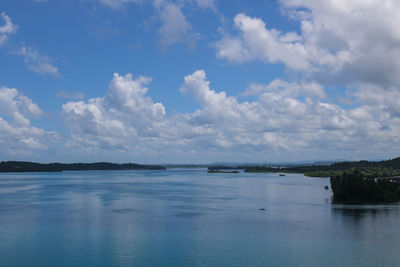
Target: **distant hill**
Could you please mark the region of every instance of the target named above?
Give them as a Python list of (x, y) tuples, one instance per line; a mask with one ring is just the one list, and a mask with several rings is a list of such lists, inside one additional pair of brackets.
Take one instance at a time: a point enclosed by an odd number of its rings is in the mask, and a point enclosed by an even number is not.
[(166, 168), (160, 165), (146, 165), (131, 163), (127, 163), (121, 164), (105, 162), (87, 163), (49, 163), (45, 164), (32, 162), (16, 161), (2, 161), (0, 164), (0, 172), (50, 172), (73, 171), (102, 170), (165, 170)]

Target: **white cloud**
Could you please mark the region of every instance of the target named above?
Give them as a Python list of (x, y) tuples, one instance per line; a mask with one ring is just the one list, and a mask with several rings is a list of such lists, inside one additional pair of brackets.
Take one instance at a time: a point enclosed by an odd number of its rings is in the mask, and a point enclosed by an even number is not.
[(386, 111), (396, 117), (400, 117), (400, 89), (395, 87), (383, 88), (375, 85), (367, 84), (359, 84), (357, 90), (354, 94), (361, 103), (368, 106), (381, 109)]
[(271, 83), (267, 85), (251, 83), (249, 87), (243, 94), (246, 95), (260, 95), (265, 92), (272, 91), (280, 91), (280, 94), (290, 97), (306, 96), (317, 97), (321, 99), (325, 99), (326, 97), (325, 91), (321, 85), (315, 82), (305, 82), (303, 81), (298, 83), (294, 82), (289, 83), (289, 82), (279, 79), (274, 79)]
[(9, 34), (15, 33), (17, 29), (17, 26), (13, 24), (10, 17), (5, 14), (7, 13), (3, 12), (0, 15), (0, 21), (2, 20), (4, 21), (4, 25), (0, 25), (0, 46), (4, 44), (7, 39)]
[(132, 75), (120, 76), (114, 73), (114, 77), (110, 85), (107, 95), (101, 98), (95, 98), (89, 99), (87, 103), (81, 101), (77, 102), (69, 102), (63, 105), (63, 117), (65, 121), (70, 128), (73, 141), (84, 146), (91, 146), (101, 148), (113, 148), (121, 150), (125, 150), (130, 147), (133, 143), (137, 142), (138, 136), (150, 136), (154, 135), (153, 131), (154, 125), (161, 121), (165, 115), (165, 109), (163, 105), (159, 103), (153, 103), (151, 99), (145, 96), (148, 89), (146, 86), (151, 80), (146, 77), (140, 77), (134, 80), (132, 79)]
[(184, 83), (180, 89), (182, 93), (192, 95), (195, 100), (201, 104), (201, 108), (192, 113), (165, 116), (165, 107), (160, 103), (154, 103), (147, 95), (149, 78), (140, 77), (134, 80), (130, 74), (124, 77), (115, 73), (108, 92), (104, 97), (91, 99), (86, 102), (69, 102), (63, 105), (63, 116), (71, 132), (72, 138), (68, 146), (94, 154), (126, 153), (133, 157), (141, 156), (164, 161), (186, 161), (190, 155), (200, 161), (210, 161), (210, 153), (217, 160), (264, 160), (295, 159), (306, 154), (308, 158), (363, 158), (369, 150), (377, 151), (376, 157), (390, 157), (399, 152), (400, 136), (400, 115), (394, 112), (397, 101), (393, 103), (393, 109), (389, 110), (380, 105), (385, 99), (377, 103), (370, 103), (360, 95), (356, 96), (361, 105), (355, 108), (345, 109), (335, 104), (323, 102), (325, 94), (320, 85), (314, 82), (291, 83), (281, 80), (276, 80), (267, 85), (250, 85), (248, 91), (257, 95), (257, 100), (250, 102), (239, 102), (236, 97), (229, 96), (223, 91), (212, 90), (204, 70), (198, 70), (184, 78)]
[[(244, 94), (253, 94), (259, 96), (259, 102), (263, 107), (260, 113), (270, 127), (275, 126), (279, 136), (292, 136), (289, 141), (297, 140), (305, 146), (294, 150), (298, 152), (302, 150), (309, 155), (317, 151), (322, 155), (328, 150), (332, 157), (336, 153), (342, 158), (361, 158), (373, 151), (380, 154), (374, 156), (383, 158), (397, 155), (400, 151), (398, 134), (400, 130), (400, 77), (400, 33), (397, 26), (400, 21), (400, 1), (361, 0), (341, 1), (281, 0), (282, 9), (290, 18), (300, 21), (300, 32), (284, 32), (271, 28), (261, 19), (239, 14), (233, 19), (237, 34), (225, 32), (221, 40), (217, 42), (217, 57), (233, 62), (261, 61), (267, 63), (281, 63), (300, 74), (300, 80), (288, 82), (277, 79), (268, 85), (251, 84)], [(335, 104), (322, 102), (325, 96), (324, 86), (332, 84), (347, 88), (346, 97), (353, 97), (352, 102), (359, 106), (345, 109)], [(316, 99), (298, 97), (300, 92)]]
[[(41, 75), (45, 75), (49, 74), (55, 76), (60, 76), (59, 71), (58, 73), (58, 68), (51, 63), (52, 60), (49, 56), (43, 55), (33, 48), (28, 46), (24, 46), (16, 48), (14, 45), (12, 54), (19, 55), (23, 56), (26, 66), (31, 70)], [(7, 39), (9, 34), (15, 33), (17, 29), (17, 26), (13, 24), (10, 18), (4, 12), (0, 14), (0, 18), (4, 20), (5, 24), (2, 26), (0, 26), (0, 46), (4, 44)]]
[(218, 93), (213, 90), (210, 90), (210, 82), (206, 80), (206, 74), (204, 70), (199, 70), (190, 75), (189, 75), (184, 78), (184, 83), (180, 90), (182, 93), (188, 92), (194, 95), (197, 101), (201, 103), (205, 106), (212, 105), (216, 106), (222, 104), (222, 102), (226, 101), (227, 99), (225, 92)]
[(185, 43), (192, 47), (196, 44), (198, 38), (198, 34), (193, 31), (191, 25), (187, 21), (181, 9), (177, 4), (171, 3), (166, 3), (161, 5), (159, 3), (155, 6), (159, 6), (158, 11), (161, 23), (161, 27), (159, 28), (158, 33), (160, 37), (160, 44), (165, 47), (175, 43)]
[(44, 115), (43, 111), (39, 108), (37, 104), (32, 102), (32, 100), (14, 88), (0, 87), (0, 155), (5, 156), (12, 156), (19, 155), (26, 156), (37, 151), (45, 150), (59, 138), (58, 134), (51, 132), (32, 126), (31, 127), (30, 118), (38, 118)]
[(21, 94), (14, 88), (0, 87), (0, 114), (8, 117), (12, 118), (15, 124), (20, 125), (29, 126), (29, 119), (26, 117), (29, 116), (39, 117), (45, 115), (40, 108), (27, 97)]
[(218, 52), (217, 56), (233, 62), (239, 62), (259, 60), (273, 63), (282, 62), (289, 68), (300, 71), (315, 71), (315, 65), (325, 65), (336, 68), (351, 60), (350, 55), (345, 51), (339, 51), (333, 54), (326, 50), (315, 45), (304, 42), (304, 36), (299, 36), (296, 32), (283, 33), (275, 29), (268, 29), (263, 21), (257, 18), (252, 18), (243, 14), (239, 14), (234, 18), (235, 27), (239, 29), (240, 35), (236, 37), (232, 37), (228, 35), (224, 36), (217, 44)]
[(39, 54), (39, 52), (31, 47), (27, 46), (22, 46), (20, 49), (13, 53), (15, 54), (23, 56), (25, 61), (26, 66), (31, 70), (41, 75), (45, 75), (49, 74), (57, 77), (60, 76), (59, 71), (58, 73), (58, 68), (51, 63), (51, 61), (52, 61), (50, 57), (45, 55)]
[(326, 82), (337, 83), (373, 83), (387, 86), (400, 83), (400, 35), (398, 28), (400, 21), (400, 2), (393, 0), (382, 1), (378, 0), (360, 1), (362, 0), (340, 1), (329, 0), (325, 1), (293, 0), (280, 0), (281, 4), (285, 13), (293, 19), (298, 20), (300, 24), (300, 33), (292, 32), (284, 32), (268, 27), (263, 20), (242, 14), (238, 14), (234, 19), (235, 27), (240, 32), (236, 35), (225, 34), (217, 44), (217, 56), (232, 62), (259, 61), (270, 63), (282, 63), (287, 67)]

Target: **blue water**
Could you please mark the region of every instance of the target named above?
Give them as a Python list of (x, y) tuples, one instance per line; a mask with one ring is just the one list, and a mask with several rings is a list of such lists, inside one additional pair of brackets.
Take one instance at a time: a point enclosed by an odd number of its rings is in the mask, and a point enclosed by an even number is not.
[[(329, 184), (329, 180), (322, 178), (308, 178), (301, 175), (289, 174), (283, 177), (276, 174), (208, 174), (202, 170), (137, 171), (101, 171), (81, 172), (0, 174), (0, 266), (400, 266), (400, 205), (357, 206), (335, 205), (331, 203), (331, 192), (324, 190), (324, 186)], [(267, 210), (260, 211), (261, 206)]]

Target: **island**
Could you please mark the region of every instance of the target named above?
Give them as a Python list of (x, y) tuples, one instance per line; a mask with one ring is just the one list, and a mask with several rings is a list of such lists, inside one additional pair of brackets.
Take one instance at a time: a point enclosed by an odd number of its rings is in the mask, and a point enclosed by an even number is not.
[(124, 163), (122, 164), (106, 162), (84, 163), (40, 163), (20, 161), (2, 161), (0, 164), (0, 172), (50, 172), (73, 171), (79, 171), (102, 170), (165, 170), (166, 167), (159, 165), (147, 165), (132, 163)]

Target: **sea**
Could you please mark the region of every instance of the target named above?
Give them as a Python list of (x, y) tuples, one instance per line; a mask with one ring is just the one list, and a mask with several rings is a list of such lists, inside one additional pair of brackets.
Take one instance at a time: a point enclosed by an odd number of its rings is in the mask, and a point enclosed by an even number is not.
[(51, 173), (0, 173), (0, 266), (319, 266), (400, 266), (400, 206), (396, 203), (385, 205), (345, 205), (332, 203), (332, 192), (323, 188), (330, 185), (328, 178), (309, 178), (300, 174), (246, 173), (207, 173), (207, 169), (170, 169), (153, 171), (82, 171)]

